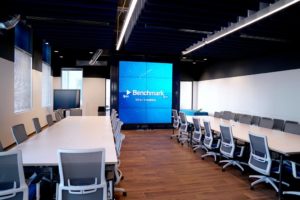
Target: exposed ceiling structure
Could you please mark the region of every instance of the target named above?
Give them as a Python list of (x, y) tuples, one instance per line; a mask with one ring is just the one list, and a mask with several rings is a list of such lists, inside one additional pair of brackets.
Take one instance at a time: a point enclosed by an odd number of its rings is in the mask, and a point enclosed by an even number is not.
[[(162, 0), (147, 0), (127, 42), (122, 44), (120, 53), (172, 56), (195, 58), (199, 60), (243, 57), (250, 55), (259, 55), (292, 48), (297, 48), (299, 41), (300, 29), (298, 28), (300, 24), (299, 18), (300, 4), (298, 3), (264, 19), (212, 43), (185, 56), (182, 55), (182, 51), (203, 38), (227, 26), (231, 22), (237, 22), (239, 17), (246, 17), (249, 10), (258, 11), (262, 3), (271, 4), (276, 0)], [(1, 16), (10, 16), (20, 14), (22, 20), (31, 25), (40, 38), (44, 39), (50, 43), (54, 50), (64, 51), (76, 56), (78, 59), (82, 57), (91, 57), (91, 52), (104, 48), (103, 56), (112, 54), (115, 50), (117, 40), (131, 0), (50, 0), (46, 1), (32, 0), (14, 0), (7, 3), (8, 7), (3, 10)]]

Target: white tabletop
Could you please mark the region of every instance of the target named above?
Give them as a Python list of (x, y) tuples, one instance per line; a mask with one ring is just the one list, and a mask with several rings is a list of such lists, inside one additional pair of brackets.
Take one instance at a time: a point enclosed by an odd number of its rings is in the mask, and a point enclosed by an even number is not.
[(213, 116), (187, 116), (188, 122), (192, 123), (192, 117), (199, 118), (203, 127), (203, 119), (210, 121), (211, 125), (211, 129), (220, 132), (220, 124), (231, 125), (234, 138), (245, 142), (249, 142), (249, 131), (253, 133), (267, 136), (268, 145), (271, 150), (287, 155), (294, 154), (300, 154), (300, 135), (293, 134), (271, 129), (264, 128), (252, 125), (243, 124), (241, 123), (235, 122), (231, 120), (230, 121), (212, 117)]
[(58, 165), (57, 152), (58, 149), (80, 149), (101, 148), (105, 148), (106, 153), (105, 158), (105, 164), (113, 164), (117, 163), (117, 159), (114, 140), (111, 126), (110, 117), (106, 116), (80, 116), (76, 117), (68, 117), (50, 127), (46, 128), (40, 133), (35, 135), (13, 149), (20, 149), (22, 152), (23, 164), (29, 166), (52, 166)]

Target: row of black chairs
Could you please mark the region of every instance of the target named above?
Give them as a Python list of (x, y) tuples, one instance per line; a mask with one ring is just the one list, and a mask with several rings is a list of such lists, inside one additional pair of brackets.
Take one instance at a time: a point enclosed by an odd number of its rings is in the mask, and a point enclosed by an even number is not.
[(233, 120), (242, 123), (251, 125), (255, 125), (260, 127), (272, 129), (300, 135), (300, 125), (299, 123), (295, 121), (291, 121), (287, 120), (285, 121), (281, 119), (274, 119), (265, 117), (253, 116), (245, 114), (235, 113), (234, 113), (230, 111), (225, 111), (221, 112), (215, 112), (213, 117), (220, 118), (227, 120)]

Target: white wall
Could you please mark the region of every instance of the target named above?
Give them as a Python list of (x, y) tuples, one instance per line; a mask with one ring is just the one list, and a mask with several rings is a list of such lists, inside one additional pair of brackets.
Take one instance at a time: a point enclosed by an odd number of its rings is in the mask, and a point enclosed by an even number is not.
[(83, 106), (82, 104), (83, 111), (83, 115), (90, 116), (94, 116), (98, 115), (98, 106), (105, 106), (105, 79), (103, 78), (83, 78)]
[(220, 111), (227, 110), (239, 113), (244, 113), (266, 117), (277, 118), (288, 120), (300, 121), (300, 95), (299, 91), (300, 85), (300, 69), (290, 70), (253, 75), (234, 77), (203, 81), (198, 82), (198, 109), (201, 108), (205, 111), (212, 113), (215, 111)]
[[(81, 106), (83, 110), (83, 115), (88, 116), (97, 116), (98, 114), (98, 106), (105, 106), (105, 78), (83, 78), (83, 89), (82, 87), (83, 93), (83, 105), (81, 105)], [(53, 88), (56, 89), (61, 89), (61, 78), (59, 77), (54, 77), (53, 80)]]
[(46, 126), (46, 115), (52, 111), (52, 108), (42, 108), (42, 103), (41, 99), (42, 95), (42, 72), (32, 70), (32, 97), (33, 95), (32, 110), (24, 112), (15, 114), (14, 111), (14, 63), (10, 61), (0, 58), (0, 92), (1, 96), (0, 111), (0, 138), (1, 142), (5, 147), (10, 145), (14, 143), (14, 140), (12, 136), (11, 130), (10, 130), (12, 126), (20, 123), (24, 123), (26, 130), (28, 134), (34, 132), (34, 126), (33, 128), (32, 118), (38, 117), (42, 126)]

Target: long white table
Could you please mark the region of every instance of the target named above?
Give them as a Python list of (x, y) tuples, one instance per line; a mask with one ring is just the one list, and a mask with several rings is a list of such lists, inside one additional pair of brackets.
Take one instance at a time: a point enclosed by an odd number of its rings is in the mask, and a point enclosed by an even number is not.
[(210, 116), (187, 116), (187, 121), (193, 124), (193, 118), (199, 118), (201, 126), (203, 127), (203, 120), (207, 120), (210, 121), (211, 129), (215, 131), (220, 132), (220, 125), (222, 124), (227, 125), (231, 125), (232, 129), (233, 137), (239, 140), (249, 143), (250, 139), (249, 138), (249, 131), (259, 135), (263, 135), (267, 136), (268, 145), (270, 149), (276, 152), (280, 153), (280, 163), (279, 172), (280, 170), (279, 179), (279, 199), (281, 199), (282, 193), (282, 174), (283, 156), (289, 156), (295, 154), (300, 154), (300, 135), (293, 134), (281, 131), (254, 126), (235, 122), (231, 120), (230, 121), (217, 118)]
[(117, 159), (114, 140), (111, 126), (110, 117), (106, 116), (75, 116), (73, 117), (68, 117), (50, 127), (46, 128), (42, 132), (31, 137), (27, 140), (13, 149), (18, 149), (22, 151), (23, 165), (28, 166), (58, 166), (58, 160), (57, 149), (81, 149), (100, 148), (104, 148), (106, 153), (105, 158), (105, 164), (117, 164)]
[(203, 120), (207, 120), (210, 121), (211, 129), (215, 131), (220, 132), (220, 124), (231, 125), (232, 129), (233, 137), (237, 139), (245, 142), (249, 142), (249, 131), (258, 134), (267, 136), (268, 144), (269, 148), (272, 150), (285, 155), (300, 154), (300, 135), (293, 134), (277, 130), (269, 129), (256, 126), (252, 125), (249, 125), (221, 119), (210, 116), (187, 116), (188, 122), (193, 123), (192, 118), (200, 118), (201, 127), (203, 124)]

